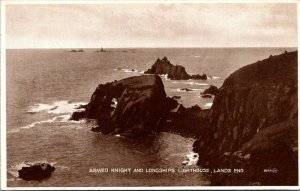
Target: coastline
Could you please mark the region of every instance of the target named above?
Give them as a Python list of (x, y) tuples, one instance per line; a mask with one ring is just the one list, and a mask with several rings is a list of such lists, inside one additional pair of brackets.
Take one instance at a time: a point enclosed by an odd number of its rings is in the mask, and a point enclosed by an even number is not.
[[(238, 97), (234, 99), (245, 98), (238, 92), (241, 91), (242, 95), (248, 95), (252, 87), (256, 88), (262, 86), (264, 89), (265, 87), (264, 83), (269, 86), (273, 86), (270, 84), (279, 83), (284, 85), (278, 87), (287, 89), (286, 85), (297, 89), (297, 83), (295, 83), (295, 79), (297, 79), (296, 74), (294, 69), (297, 64), (297, 50), (296, 52), (284, 53), (280, 55), (276, 56), (270, 56), (269, 58), (251, 65), (246, 66), (234, 73), (228, 78), (224, 82), (223, 86), (219, 90), (221, 91), (217, 94), (211, 109), (205, 110), (196, 107), (186, 108), (182, 107), (181, 111), (177, 110), (177, 116), (172, 118), (171, 121), (174, 120), (179, 119), (176, 123), (181, 123), (184, 118), (182, 113), (190, 110), (191, 113), (186, 116), (190, 116), (193, 112), (195, 114), (194, 118), (187, 120), (191, 123), (183, 122), (187, 128), (192, 123), (198, 124), (196, 129), (189, 130), (183, 129), (183, 131), (179, 129), (174, 128), (174, 121), (166, 131), (172, 132), (176, 132), (184, 136), (193, 136), (197, 139), (194, 145), (194, 150), (200, 155), (200, 159), (197, 164), (212, 167), (218, 167), (223, 165), (211, 162), (207, 163), (209, 161), (217, 161), (219, 157), (223, 157), (225, 155), (222, 153), (234, 153), (232, 154), (226, 154), (227, 159), (221, 159), (225, 161), (230, 160), (230, 167), (238, 166), (242, 165), (246, 170), (252, 169), (251, 170), (252, 175), (244, 175), (234, 176), (235, 179), (231, 179), (228, 183), (228, 177), (225, 177), (225, 175), (215, 176), (212, 179), (212, 185), (226, 184), (241, 185), (245, 185), (244, 176), (252, 177), (255, 180), (249, 180), (248, 184), (252, 184), (251, 181), (256, 181), (263, 185), (270, 185), (275, 183), (278, 184), (282, 184), (295, 185), (295, 181), (296, 179), (292, 173), (291, 178), (283, 179), (281, 174), (279, 175), (280, 179), (273, 176), (273, 179), (267, 179), (263, 178), (267, 175), (261, 175), (254, 178), (258, 173), (257, 169), (253, 168), (253, 165), (244, 165), (250, 162), (251, 163), (252, 157), (256, 155), (254, 151), (250, 151), (251, 154), (247, 153), (243, 153), (237, 149), (242, 145), (251, 138), (247, 138), (246, 141), (240, 141), (236, 142), (237, 136), (237, 131), (235, 127), (230, 133), (224, 132), (224, 130), (220, 131), (217, 128), (214, 133), (208, 133), (217, 127), (224, 124), (225, 116), (229, 115), (230, 108), (225, 108), (225, 114), (220, 112), (220, 107), (224, 107), (221, 100), (230, 101), (225, 97), (223, 92), (228, 92), (228, 88), (232, 86), (236, 88), (232, 93), (231, 89), (229, 92), (231, 95), (236, 92)], [(158, 120), (155, 128), (161, 129), (167, 126), (168, 115), (163, 112), (161, 116), (163, 120)], [(291, 92), (291, 98), (287, 97), (288, 100), (291, 99), (289, 102), (292, 104), (291, 108), (285, 108), (284, 110), (287, 112), (297, 112), (297, 110), (293, 109), (294, 100), (294, 90), (287, 90)], [(254, 76), (241, 75), (242, 78), (238, 77), (244, 70), (249, 70), (253, 71), (259, 70), (262, 74), (256, 73), (260, 75), (253, 77)], [(289, 64), (287, 69), (282, 70), (278, 70), (278, 67), (283, 67), (278, 65), (282, 63), (283, 61)], [(169, 105), (168, 110), (174, 109), (174, 105), (170, 107), (170, 103), (168, 101), (164, 101), (160, 103)], [(281, 161), (279, 160), (272, 164), (278, 168), (282, 165)], [(255, 137), (256, 134), (260, 134), (260, 131), (254, 130), (256, 132), (252, 131), (251, 137)], [(229, 142), (227, 144), (231, 145), (230, 147), (222, 147), (224, 140)], [(220, 146), (215, 147), (215, 142), (219, 142), (218, 139), (221, 139)], [(235, 159), (235, 156), (242, 157), (244, 163), (239, 160)], [(270, 95), (269, 91), (267, 95), (263, 91), (259, 94), (266, 96)], [(225, 121), (238, 119), (240, 118), (231, 117)], [(270, 91), (281, 92), (281, 90), (275, 89), (267, 90)], [(276, 125), (278, 120), (272, 116), (271, 116)], [(288, 75), (284, 74), (283, 75), (283, 71), (290, 72), (292, 73)], [(240, 106), (233, 106), (240, 108), (240, 113), (245, 109), (241, 109), (242, 105)], [(247, 87), (247, 83), (250, 83), (251, 85), (248, 89), (243, 87)], [(235, 146), (232, 146), (234, 142), (239, 144)], [(282, 133), (287, 135), (285, 129)], [(272, 123), (268, 123), (267, 127), (273, 124)], [(240, 104), (246, 101), (242, 101), (236, 104)], [(288, 132), (293, 131), (294, 126)], [(288, 129), (289, 126), (284, 125), (283, 128), (287, 127)], [(208, 147), (206, 146), (210, 144), (213, 146)], [(280, 172), (283, 173), (286, 177), (286, 172)], [(155, 130), (152, 127), (150, 130), (151, 131)], [(279, 153), (274, 151), (274, 155)], [(271, 153), (268, 157), (273, 157)], [(272, 81), (268, 82), (270, 80), (269, 77), (271, 77)], [(277, 104), (275, 101), (275, 103), (271, 102), (271, 104)], [(259, 120), (257, 117), (253, 120)], [(194, 122), (200, 119), (200, 122)], [(173, 104), (178, 105), (178, 102)], [(216, 115), (216, 112), (221, 113)], [(203, 148), (202, 145), (207, 145)], [(267, 79), (263, 81), (260, 79)], [(280, 93), (279, 95), (281, 98), (282, 96)], [(176, 99), (172, 101), (177, 102)], [(296, 115), (290, 114), (294, 117)], [(255, 129), (259, 127), (254, 126)], [(207, 141), (206, 144), (202, 142)], [(269, 72), (270, 70), (275, 72)], [(139, 77), (143, 79), (143, 76)], [(238, 81), (234, 79), (236, 77)], [(252, 85), (256, 83), (258, 85)], [(246, 113), (241, 115), (247, 115)], [(225, 133), (225, 136), (221, 135)], [(291, 164), (295, 164), (292, 161)], [(265, 119), (264, 121), (269, 121)], [(249, 123), (254, 123), (250, 121)], [(207, 149), (210, 148), (210, 151)], [(292, 67), (291, 69), (288, 67)], [(92, 98), (92, 100), (96, 98)], [(245, 125), (247, 126), (247, 122)], [(181, 132), (185, 132), (184, 134)], [(293, 155), (293, 151), (291, 154)]]

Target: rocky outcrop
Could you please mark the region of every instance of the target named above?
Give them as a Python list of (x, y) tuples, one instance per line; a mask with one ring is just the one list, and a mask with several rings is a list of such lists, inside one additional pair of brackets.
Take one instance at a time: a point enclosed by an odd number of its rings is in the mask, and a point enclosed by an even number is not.
[(194, 91), (192, 89), (186, 88), (182, 88), (178, 90), (183, 91), (189, 92), (187, 91)]
[(70, 120), (78, 121), (83, 118), (86, 118), (86, 111), (76, 111), (72, 113)]
[(202, 92), (201, 93), (201, 97), (206, 98), (211, 98), (213, 94), (215, 96), (219, 91), (217, 87), (212, 85), (211, 86)]
[(180, 96), (174, 95), (176, 96), (172, 96), (172, 99), (181, 99), (181, 96)]
[(207, 75), (206, 74), (200, 75), (199, 74), (195, 75), (190, 75), (188, 74), (183, 66), (177, 65), (175, 66), (172, 64), (170, 62), (165, 56), (163, 59), (159, 59), (159, 57), (153, 65), (152, 65), (151, 69), (149, 69), (144, 73), (147, 74), (152, 74), (163, 75), (167, 75), (168, 78), (172, 80), (179, 80), (198, 79), (205, 80), (207, 79)]
[(162, 131), (164, 131), (176, 133), (181, 135), (184, 136), (190, 137), (194, 137), (200, 134), (201, 134), (202, 128), (200, 127), (204, 127), (208, 126), (209, 118), (210, 114), (210, 110), (204, 110), (202, 109), (197, 105), (190, 107), (186, 108), (182, 105), (180, 104), (176, 109), (171, 111), (168, 116), (166, 122), (167, 123), (163, 125)]
[[(160, 77), (156, 75), (144, 75), (140, 76), (132, 77), (109, 83), (99, 85), (93, 94), (90, 101), (87, 106), (84, 116), (88, 118), (96, 119), (98, 123), (98, 127), (93, 129), (93, 131), (101, 132), (105, 134), (109, 133), (126, 135), (130, 136), (157, 131), (158, 131), (163, 120), (169, 110), (177, 106), (177, 101), (170, 98), (166, 98), (166, 95), (162, 81)], [(84, 114), (72, 114), (76, 116)]]
[(27, 166), (23, 167), (21, 168), (23, 169), (18, 170), (19, 174), (19, 177), (23, 179), (28, 181), (33, 180), (41, 180), (50, 177), (52, 172), (56, 169), (55, 168), (49, 164), (45, 163), (37, 163), (35, 164), (27, 164)]
[[(201, 132), (198, 136), (197, 140), (194, 144), (194, 150), (200, 155), (198, 164), (215, 168), (243, 168), (245, 173), (237, 174), (218, 174), (213, 176), (212, 185), (250, 185), (254, 183), (257, 185), (296, 185), (298, 180), (297, 173), (297, 163), (298, 159), (297, 152), (298, 111), (297, 62), (297, 52), (292, 52), (270, 57), (269, 58), (244, 67), (236, 71), (227, 78), (215, 97), (210, 113), (208, 126), (201, 126)], [(270, 169), (272, 170), (276, 169), (276, 172), (263, 172)]]

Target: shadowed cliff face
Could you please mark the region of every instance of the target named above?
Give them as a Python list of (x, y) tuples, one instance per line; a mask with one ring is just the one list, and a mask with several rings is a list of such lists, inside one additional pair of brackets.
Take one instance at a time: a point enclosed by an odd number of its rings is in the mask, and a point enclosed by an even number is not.
[(188, 74), (183, 66), (177, 65), (175, 66), (171, 64), (169, 60), (165, 57), (163, 59), (159, 59), (159, 57), (153, 65), (152, 65), (151, 69), (149, 69), (144, 73), (147, 74), (154, 74), (163, 75), (167, 74), (169, 79), (174, 80), (182, 80), (195, 79), (199, 79), (206, 80), (207, 78), (206, 74), (200, 75), (199, 74), (195, 75), (190, 75)]
[(156, 75), (143, 76), (131, 77), (103, 85), (99, 85), (93, 94), (86, 110), (86, 117), (97, 119), (99, 126), (97, 130), (103, 133), (118, 133), (129, 134), (131, 135), (151, 131), (155, 131), (166, 112), (166, 107), (164, 107), (166, 102), (166, 96), (161, 78)]
[[(214, 167), (227, 167), (236, 168), (240, 167), (244, 168), (246, 172), (241, 175), (218, 175), (213, 177), (213, 185), (247, 185), (248, 180), (256, 181), (263, 185), (295, 185), (297, 182), (297, 144), (297, 124), (298, 120), (297, 115), (298, 109), (297, 90), (297, 52), (291, 52), (269, 58), (244, 67), (238, 70), (228, 77), (219, 91), (214, 100), (209, 119), (209, 124), (206, 128), (201, 127), (202, 131), (194, 145), (194, 150), (199, 153), (200, 157), (199, 164)], [(276, 168), (279, 172), (272, 174), (262, 172), (269, 168), (273, 169)]]

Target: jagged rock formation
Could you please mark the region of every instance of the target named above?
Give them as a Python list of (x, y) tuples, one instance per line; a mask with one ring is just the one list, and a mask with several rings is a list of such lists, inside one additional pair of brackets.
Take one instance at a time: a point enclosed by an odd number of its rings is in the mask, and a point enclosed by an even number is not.
[(215, 96), (219, 91), (217, 87), (212, 85), (211, 86), (202, 92), (201, 91), (201, 96), (204, 98), (211, 98), (213, 94)]
[(84, 116), (88, 118), (97, 119), (99, 127), (93, 129), (93, 131), (99, 131), (103, 133), (108, 133), (128, 135), (132, 136), (143, 133), (147, 133), (159, 130), (160, 124), (170, 109), (176, 107), (177, 102), (170, 98), (166, 98), (166, 96), (161, 78), (156, 75), (144, 75), (140, 76), (132, 77), (109, 83), (99, 85), (93, 94), (84, 114), (73, 114), (74, 118), (78, 119), (78, 116)]
[(165, 57), (163, 59), (159, 59), (159, 57), (153, 65), (152, 65), (151, 69), (149, 69), (145, 72), (143, 73), (148, 74), (152, 74), (163, 75), (167, 74), (168, 78), (172, 80), (179, 80), (198, 79), (205, 80), (207, 79), (207, 75), (206, 74), (200, 75), (199, 74), (195, 75), (189, 75), (186, 71), (184, 67), (179, 65), (173, 66), (175, 65), (171, 64), (169, 60)]
[(33, 180), (42, 180), (42, 179), (50, 177), (52, 172), (56, 169), (55, 168), (49, 164), (45, 163), (38, 163), (34, 164), (27, 164), (27, 166), (23, 167), (21, 168), (23, 169), (18, 170), (19, 174), (19, 177), (23, 179), (28, 181)]
[(210, 110), (204, 110), (202, 109), (197, 105), (190, 107), (186, 108), (182, 105), (181, 104), (175, 109), (177, 110), (172, 110), (167, 117), (166, 124), (163, 125), (162, 131), (166, 131), (171, 132), (178, 133), (181, 135), (189, 137), (194, 137), (200, 134), (202, 130), (201, 127), (205, 127), (208, 126), (209, 118), (210, 114)]
[[(298, 111), (297, 62), (297, 51), (275, 56), (244, 67), (231, 74), (225, 81), (215, 98), (209, 118), (209, 124), (205, 127), (201, 126), (201, 132), (198, 136), (197, 140), (194, 144), (194, 150), (201, 156), (198, 164), (209, 166), (213, 168), (223, 167), (234, 168), (244, 167), (245, 173), (236, 175), (228, 174), (213, 175), (213, 185), (247, 185), (255, 182), (261, 185), (296, 185), (298, 180), (297, 175), (297, 163), (298, 159), (297, 152), (297, 134), (298, 129), (297, 125), (298, 121), (297, 115)], [(277, 169), (277, 173), (264, 173), (264, 169)]]

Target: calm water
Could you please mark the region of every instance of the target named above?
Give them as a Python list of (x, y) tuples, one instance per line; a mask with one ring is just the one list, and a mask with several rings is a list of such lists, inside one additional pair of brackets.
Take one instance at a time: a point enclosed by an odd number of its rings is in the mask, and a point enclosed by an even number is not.
[[(139, 75), (153, 64), (158, 57), (167, 56), (171, 63), (185, 66), (188, 74), (205, 73), (212, 78), (208, 80), (171, 81), (162, 77), (168, 96), (179, 95), (183, 97), (179, 100), (184, 106), (191, 106), (197, 104), (203, 108), (209, 108), (213, 100), (200, 98), (200, 93), (211, 84), (220, 87), (226, 77), (240, 67), (268, 57), (271, 54), (278, 54), (296, 49), (278, 48), (240, 48), (238, 49), (130, 49), (126, 52), (122, 52), (116, 49), (111, 52), (97, 53), (92, 49), (87, 49), (81, 53), (71, 53), (64, 49), (34, 50), (7, 50), (7, 150), (8, 186), (177, 186), (200, 186), (209, 184), (207, 176), (199, 173), (89, 173), (90, 168), (196, 168), (196, 159), (191, 160), (193, 139), (186, 138), (170, 133), (162, 133), (154, 137), (150, 137), (139, 140), (126, 139), (122, 137), (103, 135), (91, 132), (90, 128), (95, 125), (94, 121), (73, 122), (68, 120), (72, 112), (77, 105), (88, 102), (92, 93), (98, 84), (131, 76)], [(16, 177), (17, 170), (25, 162), (46, 161), (53, 164), (56, 169), (50, 178), (40, 182), (34, 181), (29, 182), (21, 180)], [(194, 90), (189, 92), (178, 91), (182, 88), (189, 88)], [(182, 162), (190, 159), (189, 165), (183, 166)]]

